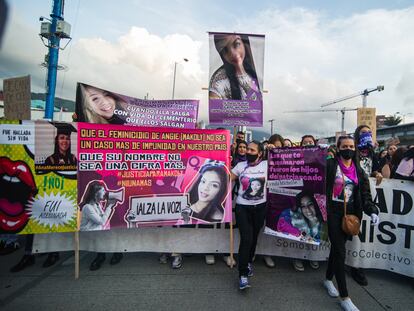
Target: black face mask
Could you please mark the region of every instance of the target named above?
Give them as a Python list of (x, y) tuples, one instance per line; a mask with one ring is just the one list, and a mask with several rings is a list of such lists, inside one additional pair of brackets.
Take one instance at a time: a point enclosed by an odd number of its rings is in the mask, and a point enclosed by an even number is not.
[(257, 160), (258, 156), (258, 154), (253, 154), (255, 155), (250, 154), (246, 154), (246, 158), (248, 163), (253, 163)]
[(355, 151), (350, 149), (346, 149), (342, 150), (339, 150), (339, 153), (342, 158), (346, 160), (352, 159), (354, 157), (355, 153)]

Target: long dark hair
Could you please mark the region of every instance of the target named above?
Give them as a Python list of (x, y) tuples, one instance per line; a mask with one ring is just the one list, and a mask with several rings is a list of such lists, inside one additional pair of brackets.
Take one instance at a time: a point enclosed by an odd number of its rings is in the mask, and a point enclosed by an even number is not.
[[(309, 197), (311, 200), (314, 206), (316, 215), (317, 218), (320, 223), (323, 223), (323, 217), (318, 204), (314, 196), (310, 191), (304, 190), (303, 191), (296, 195), (296, 212), (299, 208), (301, 211), (301, 199), (305, 197)], [(304, 215), (304, 217), (305, 221), (309, 224), (307, 225), (310, 226), (309, 221)]]
[(241, 156), (238, 151), (240, 145), (243, 144), (246, 146), (246, 150), (247, 148), (248, 143), (244, 140), (237, 139), (236, 142), (236, 147), (234, 151), (232, 162), (232, 167), (233, 167), (239, 163), (239, 162), (244, 161), (246, 160), (246, 156)]
[[(71, 138), (69, 133), (69, 135), (65, 133), (58, 133), (55, 137), (54, 151), (53, 155), (57, 157), (59, 158), (57, 159), (62, 159), (66, 162), (65, 163), (71, 164), (73, 161), (71, 151)], [(69, 147), (68, 149), (64, 155), (59, 152), (58, 139), (59, 135), (64, 135), (69, 137)]]
[(80, 202), (79, 206), (82, 211), (83, 206), (87, 204), (97, 203), (96, 199), (96, 195), (98, 191), (102, 188), (105, 189), (104, 185), (101, 181), (97, 180), (94, 180), (88, 184), (83, 196), (82, 199), (81, 204)]
[(220, 207), (223, 202), (227, 194), (228, 190), (228, 175), (224, 165), (206, 164), (200, 169), (200, 173), (197, 179), (194, 183), (189, 192), (189, 196), (190, 204), (194, 204), (194, 203), (198, 202), (199, 198), (198, 193), (198, 188), (204, 173), (209, 172), (214, 172), (218, 175), (221, 185), (219, 191), (212, 201), (208, 203), (207, 209), (210, 209), (212, 207)]
[[(257, 197), (261, 198), (263, 196), (264, 188), (264, 184), (265, 182), (264, 178), (254, 178), (250, 179), (249, 185), (245, 192), (243, 194), (243, 198), (248, 198)], [(256, 195), (252, 196), (251, 194), (253, 190), (251, 186), (253, 181), (259, 181), (261, 185), (261, 187), (258, 191)]]
[[(225, 53), (224, 49), (218, 51), (223, 62), (223, 68), (228, 78), (229, 78), (231, 91), (232, 99), (237, 100), (242, 100), (241, 95), (240, 86), (236, 74), (234, 66), (226, 61), (224, 57), (224, 53)], [(250, 46), (250, 42), (247, 35), (239, 35), (241, 39), (245, 49), (245, 57), (243, 61), (243, 66), (245, 70), (254, 80), (258, 82), (256, 71)], [(220, 41), (223, 40), (223, 34), (215, 34), (214, 40), (216, 47)], [(257, 83), (257, 87), (260, 89), (259, 83)]]

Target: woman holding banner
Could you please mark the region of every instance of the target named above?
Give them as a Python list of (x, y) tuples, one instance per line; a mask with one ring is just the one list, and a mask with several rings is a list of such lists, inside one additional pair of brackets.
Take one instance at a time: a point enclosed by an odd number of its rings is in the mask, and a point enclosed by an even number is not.
[[(342, 219), (344, 215), (344, 204), (346, 204), (347, 214), (354, 214), (361, 220), (363, 211), (371, 217), (372, 224), (376, 225), (379, 223), (378, 210), (372, 201), (369, 184), (368, 177), (360, 166), (358, 156), (355, 150), (355, 143), (353, 138), (349, 136), (339, 136), (337, 144), (338, 152), (334, 158), (327, 160), (326, 183), (327, 211), (328, 233), (331, 244), (328, 265), (326, 273), (326, 279), (323, 283), (330, 297), (341, 297), (340, 303), (342, 308), (347, 311), (354, 310), (358, 310), (349, 297), (346, 284), (345, 271), (345, 245), (348, 235), (342, 230)], [(334, 275), (338, 284), (339, 294), (332, 281)]]
[(209, 94), (210, 99), (256, 100), (261, 97), (261, 94), (258, 81), (249, 40), (248, 35), (230, 34), (214, 34), (214, 40), (215, 46), (224, 64), (213, 73), (210, 81)]
[[(248, 277), (253, 275), (253, 271), (252, 262), (255, 255), (256, 246), (259, 233), (264, 223), (266, 212), (266, 194), (267, 172), (267, 161), (263, 160), (264, 150), (262, 144), (256, 141), (252, 141), (248, 146), (246, 155), (247, 161), (238, 163), (231, 171), (232, 181), (239, 180), (240, 186), (236, 202), (235, 210), (236, 218), (240, 234), (239, 257), (239, 288), (242, 290), (250, 287)], [(250, 181), (259, 179), (263, 181), (263, 196), (246, 196), (244, 195), (249, 187)]]

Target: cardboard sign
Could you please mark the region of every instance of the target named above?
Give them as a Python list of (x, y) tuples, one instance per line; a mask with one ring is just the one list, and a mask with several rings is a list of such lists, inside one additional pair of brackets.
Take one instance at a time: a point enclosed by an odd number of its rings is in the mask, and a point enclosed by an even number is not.
[(357, 126), (364, 125), (365, 125), (369, 126), (372, 132), (372, 136), (374, 144), (376, 141), (376, 108), (358, 108), (357, 111)]
[(4, 105), (4, 115), (6, 119), (23, 120), (31, 120), (30, 100), (31, 102), (31, 88), (30, 75), (27, 76), (7, 79), (3, 79)]

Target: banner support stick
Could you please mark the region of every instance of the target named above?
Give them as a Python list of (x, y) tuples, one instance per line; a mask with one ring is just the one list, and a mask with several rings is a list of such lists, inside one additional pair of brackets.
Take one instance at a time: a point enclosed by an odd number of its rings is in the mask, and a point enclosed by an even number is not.
[(79, 279), (79, 231), (75, 231), (74, 236), (74, 240), (75, 262), (75, 279)]

